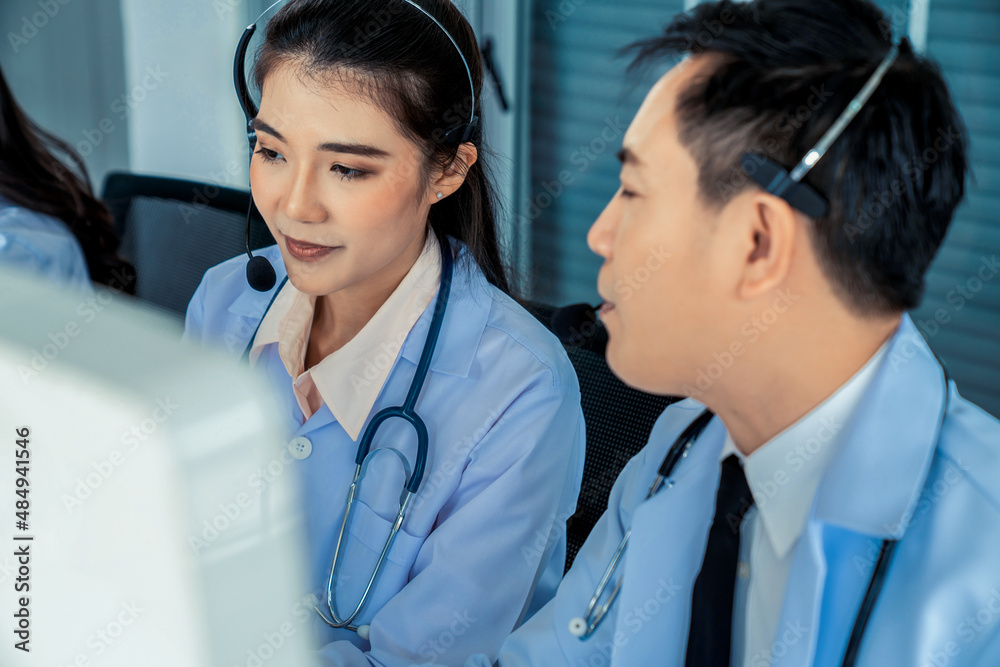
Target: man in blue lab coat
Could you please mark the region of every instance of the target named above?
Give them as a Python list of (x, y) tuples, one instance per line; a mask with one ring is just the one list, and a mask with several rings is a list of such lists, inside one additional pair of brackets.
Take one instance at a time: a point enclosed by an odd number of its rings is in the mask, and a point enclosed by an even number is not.
[[(639, 45), (640, 62), (675, 52), (689, 54), (651, 89), (623, 140), (621, 187), (592, 228), (587, 242), (605, 261), (598, 278), (611, 368), (627, 382), (646, 391), (691, 397), (665, 410), (646, 446), (617, 479), (608, 506), (552, 600), (504, 643), (501, 666), (673, 666), (1000, 665), (1000, 422), (961, 397), (906, 313), (920, 302), (926, 271), (962, 198), (967, 168), (965, 129), (939, 71), (904, 40), (895, 48), (882, 12), (864, 0), (760, 0), (704, 4), (671, 22), (664, 34)], [(684, 432), (690, 436), (663, 484), (649, 491), (666, 456)], [(604, 586), (600, 583), (629, 529), (627, 548)], [(648, 259), (665, 248), (671, 259), (654, 270)]]

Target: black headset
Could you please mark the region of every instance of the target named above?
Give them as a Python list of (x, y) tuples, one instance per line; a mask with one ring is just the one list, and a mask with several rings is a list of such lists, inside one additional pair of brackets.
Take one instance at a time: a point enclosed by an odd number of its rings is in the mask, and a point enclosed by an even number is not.
[[(259, 111), (250, 94), (246, 79), (245, 68), (245, 60), (250, 41), (257, 28), (257, 22), (274, 7), (287, 0), (278, 0), (269, 7), (250, 25), (246, 28), (237, 46), (234, 65), (234, 79), (237, 96), (246, 119), (247, 137), (252, 161), (256, 143), (256, 133), (253, 127), (253, 122)], [(476, 92), (469, 64), (454, 38), (436, 18), (413, 0), (398, 0), (415, 8), (432, 21), (446, 35), (457, 51), (467, 73), (470, 86), (471, 104), (469, 119), (452, 127), (444, 133), (443, 142), (447, 144), (476, 143), (478, 139), (480, 121), (476, 113)], [(276, 280), (276, 273), (268, 260), (262, 256), (253, 257), (250, 247), (250, 222), (255, 206), (251, 195), (246, 224), (246, 250), (249, 260), (246, 270), (248, 284), (256, 291), (267, 292), (274, 287)]]
[(757, 153), (744, 153), (741, 162), (741, 170), (768, 192), (782, 198), (793, 207), (817, 220), (828, 212), (828, 204), (822, 195), (802, 180), (836, 140), (869, 99), (898, 55), (899, 45), (894, 43), (882, 61), (862, 88), (814, 147), (810, 149), (797, 165), (789, 172), (785, 167), (765, 156)]

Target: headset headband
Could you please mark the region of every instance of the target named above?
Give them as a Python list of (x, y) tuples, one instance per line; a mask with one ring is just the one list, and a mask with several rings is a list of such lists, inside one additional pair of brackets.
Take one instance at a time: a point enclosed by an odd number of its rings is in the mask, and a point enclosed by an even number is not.
[[(275, 7), (287, 0), (277, 0), (258, 16), (256, 20), (246, 28), (238, 44), (234, 64), (234, 81), (239, 102), (247, 121), (248, 138), (252, 149), (256, 140), (256, 135), (251, 125), (259, 110), (253, 101), (247, 85), (245, 71), (245, 59), (250, 40), (255, 32), (259, 20)], [(455, 39), (437, 19), (413, 0), (398, 0), (415, 8), (432, 21), (445, 35), (453, 45), (462, 61), (470, 86), (471, 111), (468, 121), (457, 125), (446, 131), (444, 135), (444, 143), (464, 143), (474, 140), (479, 126), (479, 119), (476, 115), (476, 94), (470, 67)]]
[(745, 153), (741, 162), (742, 169), (768, 192), (784, 199), (791, 205), (815, 219), (822, 217), (828, 211), (828, 203), (815, 189), (801, 181), (823, 156), (869, 99), (898, 55), (898, 45), (894, 43), (888, 53), (865, 84), (833, 124), (790, 172), (776, 162), (758, 153)]

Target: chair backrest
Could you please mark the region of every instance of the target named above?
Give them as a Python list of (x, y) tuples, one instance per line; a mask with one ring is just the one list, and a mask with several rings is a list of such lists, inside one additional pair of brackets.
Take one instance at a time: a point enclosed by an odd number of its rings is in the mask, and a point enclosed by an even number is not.
[[(245, 228), (247, 212), (251, 200), (249, 192), (194, 181), (141, 175), (124, 172), (112, 172), (106, 177), (102, 197), (112, 213), (118, 233), (122, 238), (121, 254), (135, 266), (137, 277), (137, 297), (182, 317), (189, 301), (207, 269), (245, 251)], [(274, 241), (259, 215), (251, 219), (251, 249), (273, 245)]]
[[(570, 340), (562, 340), (580, 382), (582, 408), (586, 425), (586, 454), (583, 478), (576, 512), (567, 522), (567, 555), (566, 570), (570, 568), (577, 553), (598, 520), (605, 511), (612, 486), (627, 462), (641, 450), (646, 443), (655, 421), (668, 405), (681, 399), (677, 397), (650, 395), (627, 386), (612, 373), (606, 362), (604, 345), (607, 336), (600, 323), (595, 326), (581, 328), (590, 332), (586, 337), (576, 331)], [(522, 304), (544, 324), (552, 330), (553, 307), (531, 302)], [(557, 336), (565, 333), (554, 330)]]

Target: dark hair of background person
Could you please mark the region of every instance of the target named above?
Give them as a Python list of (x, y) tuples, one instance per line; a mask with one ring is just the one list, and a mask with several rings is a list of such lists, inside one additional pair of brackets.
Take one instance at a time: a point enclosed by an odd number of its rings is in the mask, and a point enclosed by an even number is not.
[(59, 219), (65, 223), (81, 245), (92, 281), (131, 294), (135, 293), (135, 268), (118, 255), (120, 240), (114, 229), (112, 217), (105, 205), (93, 195), (86, 169), (81, 159), (69, 145), (39, 127), (19, 108), (0, 70), (0, 196), (17, 205)]
[[(253, 72), (254, 82), (260, 89), (269, 73), (279, 64), (293, 61), (320, 84), (332, 78), (370, 99), (397, 122), (399, 129), (421, 149), (426, 157), (423, 178), (428, 181), (433, 166), (446, 167), (454, 161), (459, 144), (445, 142), (445, 132), (469, 119), (472, 101), (468, 74), (452, 42), (430, 19), (401, 0), (291, 0), (268, 24), (263, 45), (259, 49)], [(434, 230), (463, 241), (490, 283), (511, 295), (513, 288), (509, 271), (501, 259), (496, 228), (496, 201), (478, 132), (475, 139), (480, 157), (468, 170), (464, 184), (448, 198), (431, 206), (430, 223)], [(437, 19), (455, 39), (469, 66), (474, 81), (476, 115), (480, 115), (483, 69), (477, 41), (470, 25), (449, 0), (420, 0), (419, 4)]]
[[(658, 37), (634, 43), (625, 50), (636, 54), (630, 69), (640, 68), (668, 55), (713, 53), (722, 55), (718, 66), (679, 95), (676, 109), (680, 138), (699, 166), (699, 192), (704, 201), (717, 208), (748, 187), (758, 187), (740, 168), (740, 158), (747, 151), (763, 154), (791, 170), (815, 144), (856, 95), (892, 47), (891, 23), (878, 8), (866, 0), (759, 0), (747, 4), (724, 1), (700, 5), (673, 20)], [(964, 192), (967, 170), (967, 133), (937, 64), (914, 53), (908, 39), (901, 39), (898, 57), (866, 105), (804, 180), (829, 200), (828, 213), (813, 222), (811, 240), (825, 273), (841, 300), (861, 316), (895, 313), (917, 307), (923, 295), (925, 272), (940, 246)]]

